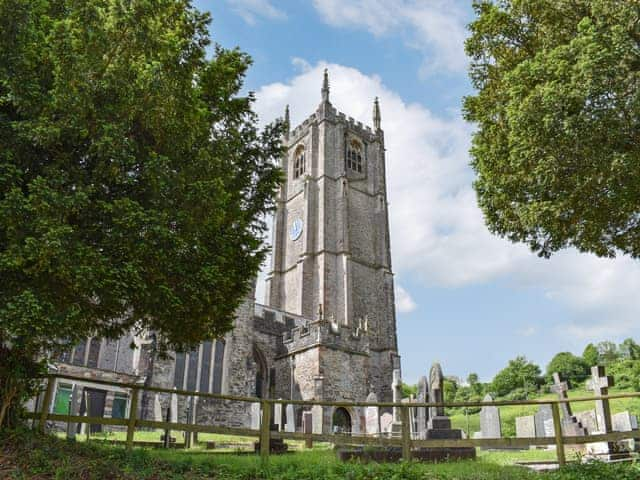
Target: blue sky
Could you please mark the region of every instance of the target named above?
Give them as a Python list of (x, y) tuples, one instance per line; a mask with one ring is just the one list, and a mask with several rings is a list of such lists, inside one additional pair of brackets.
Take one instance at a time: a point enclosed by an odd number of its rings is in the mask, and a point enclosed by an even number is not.
[(474, 371), (487, 381), (511, 359), (522, 354), (544, 367), (554, 353), (561, 351), (581, 352), (587, 342), (640, 336), (639, 305), (636, 297), (640, 287), (640, 264), (627, 258), (605, 260), (571, 251), (562, 252), (549, 260), (540, 259), (523, 247), (492, 236), (485, 227), (472, 190), (473, 173), (469, 167), (468, 147), (473, 127), (462, 120), (460, 110), (462, 96), (472, 93), (466, 74), (467, 63), (463, 49), (465, 26), (474, 16), (467, 2), (448, 0), (333, 0), (286, 1), (264, 0), (195, 0), (196, 7), (213, 13), (212, 38), (226, 48), (238, 46), (255, 60), (246, 80), (246, 88), (257, 93), (256, 109), (264, 123), (282, 114), (285, 104), (291, 104), (294, 125), (310, 114), (320, 100), (321, 69), (330, 68), (332, 102), (339, 110), (369, 124), (373, 96), (381, 98), (382, 126), (386, 134), (392, 252), (396, 276), (398, 333), (404, 381), (413, 383), (436, 361), (441, 361), (445, 374), (463, 377)]

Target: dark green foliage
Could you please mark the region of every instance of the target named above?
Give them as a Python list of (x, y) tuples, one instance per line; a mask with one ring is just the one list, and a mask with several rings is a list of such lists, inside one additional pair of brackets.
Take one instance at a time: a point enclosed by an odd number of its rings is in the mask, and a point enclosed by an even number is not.
[(624, 359), (609, 365), (607, 373), (613, 376), (615, 381), (615, 386), (621, 389), (624, 389), (636, 391), (640, 391), (640, 360), (636, 360)]
[(577, 386), (585, 381), (590, 374), (590, 366), (586, 363), (582, 357), (576, 356), (569, 352), (562, 352), (555, 355), (548, 365), (546, 371), (546, 381), (549, 383), (553, 383), (552, 373), (558, 372), (562, 380), (568, 380), (572, 386)]
[(620, 344), (619, 349), (620, 356), (623, 358), (633, 360), (640, 360), (640, 346), (631, 338), (627, 338)]
[(560, 249), (570, 247), (609, 258), (619, 252), (640, 258), (640, 26), (640, 5), (633, 0), (475, 0), (476, 19), (470, 24), (471, 37), (466, 41), (466, 50), (471, 59), (470, 78), (478, 93), (464, 100), (465, 117), (478, 125), (471, 151), (473, 168), (478, 174), (474, 185), (490, 231), (516, 242), (523, 242), (540, 255), (547, 256)]
[(243, 79), (251, 60), (240, 51), (215, 48), (212, 59), (206, 59), (209, 16), (194, 9), (189, 0), (0, 0), (0, 279), (0, 342), (29, 361), (88, 335), (117, 336), (132, 328), (157, 331), (160, 349), (168, 346), (183, 349), (230, 330), (235, 309), (252, 287), (252, 280), (266, 254), (261, 240), (265, 229), (264, 214), (271, 209), (281, 173), (273, 161), (281, 155), (280, 123), (259, 133), (251, 96), (240, 96)]
[(523, 355), (509, 361), (508, 366), (499, 372), (494, 378), (490, 387), (493, 393), (499, 396), (503, 396), (517, 389), (523, 389), (525, 398), (529, 392), (530, 393), (537, 391), (537, 387), (541, 384), (541, 372), (540, 367), (530, 362)]
[(583, 352), (582, 357), (586, 364), (590, 367), (596, 366), (600, 364), (600, 357), (597, 347), (590, 342), (585, 348)]

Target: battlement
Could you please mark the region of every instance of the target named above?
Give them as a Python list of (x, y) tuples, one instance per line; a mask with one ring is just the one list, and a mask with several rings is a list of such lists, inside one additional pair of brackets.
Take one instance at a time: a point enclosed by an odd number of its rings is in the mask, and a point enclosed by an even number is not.
[[(369, 139), (371, 142), (375, 137), (375, 133), (369, 125), (365, 125), (360, 121), (355, 120), (353, 117), (348, 116), (342, 112), (337, 111), (334, 107), (330, 107), (325, 113), (324, 117), (332, 121), (345, 125), (348, 129), (353, 131), (364, 138)], [(319, 112), (315, 112), (308, 117), (300, 124), (291, 131), (289, 139), (289, 144), (292, 145), (297, 142), (305, 133), (311, 124), (321, 120)]]
[(317, 320), (284, 332), (282, 335), (282, 348), (280, 349), (283, 355), (290, 354), (312, 346), (323, 345), (332, 348), (343, 350), (367, 353), (369, 348), (369, 339), (365, 324), (361, 322), (355, 327), (348, 325), (340, 325), (337, 323), (325, 320)]

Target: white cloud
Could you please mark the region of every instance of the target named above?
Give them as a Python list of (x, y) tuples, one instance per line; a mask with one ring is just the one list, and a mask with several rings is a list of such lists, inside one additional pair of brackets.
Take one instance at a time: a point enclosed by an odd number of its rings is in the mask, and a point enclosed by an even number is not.
[(231, 6), (232, 10), (242, 17), (249, 25), (254, 25), (260, 17), (273, 20), (281, 20), (286, 18), (287, 16), (285, 12), (273, 6), (269, 0), (227, 0), (227, 3)]
[(422, 74), (429, 74), (436, 70), (464, 71), (468, 63), (464, 53), (465, 25), (468, 21), (467, 12), (462, 7), (462, 1), (446, 0), (314, 0), (313, 4), (325, 22), (334, 26), (363, 28), (377, 36), (393, 34), (402, 34), (407, 45), (422, 52), (425, 58), (421, 71)]
[(570, 308), (574, 318), (558, 319), (556, 333), (576, 338), (595, 339), (618, 337), (639, 328), (637, 293), (640, 289), (640, 263), (627, 258), (601, 259), (571, 250), (560, 253), (548, 260), (538, 258), (522, 245), (515, 245), (490, 234), (486, 228), (471, 185), (473, 174), (469, 166), (468, 152), (471, 130), (456, 111), (447, 117), (436, 116), (421, 104), (404, 102), (399, 95), (385, 87), (378, 76), (368, 76), (355, 69), (339, 65), (321, 63), (304, 69), (287, 83), (275, 83), (264, 86), (257, 93), (256, 109), (264, 122), (282, 115), (285, 104), (290, 104), (293, 127), (314, 111), (320, 100), (320, 87), (323, 68), (329, 67), (332, 104), (348, 115), (369, 125), (373, 98), (380, 97), (387, 152), (387, 169), (389, 193), (392, 254), (395, 271), (403, 277), (419, 278), (425, 285), (455, 287), (499, 281), (513, 288), (542, 289), (546, 296)]
[(404, 288), (397, 284), (396, 283), (395, 294), (395, 298), (396, 308), (398, 312), (403, 313), (409, 313), (413, 311), (417, 308), (417, 305), (411, 296)]

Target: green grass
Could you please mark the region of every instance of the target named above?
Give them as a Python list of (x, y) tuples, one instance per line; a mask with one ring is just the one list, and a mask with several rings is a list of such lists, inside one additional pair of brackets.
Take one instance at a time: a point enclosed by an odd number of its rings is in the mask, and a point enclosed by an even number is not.
[[(500, 412), (503, 436), (515, 436), (515, 418), (522, 416), (533, 415), (537, 412), (538, 407), (534, 405), (526, 405), (522, 406), (509, 406), (499, 407)], [(467, 419), (463, 413), (456, 411), (451, 417), (452, 425), (471, 434), (480, 430), (480, 419), (479, 414), (469, 415)], [(610, 401), (612, 413), (617, 413), (627, 410), (640, 417), (640, 398), (626, 398), (624, 399), (615, 399)], [(589, 401), (587, 402), (575, 402), (571, 404), (572, 409), (575, 413), (583, 411), (595, 409), (595, 401)], [(569, 398), (586, 397), (593, 396), (594, 393), (579, 389), (569, 391)], [(531, 399), (554, 399), (558, 397), (554, 394), (546, 394), (548, 395), (532, 396)], [(611, 389), (610, 394), (623, 393), (623, 391)]]
[(326, 480), (398, 480), (402, 479), (441, 480), (600, 480), (605, 479), (628, 480), (640, 478), (640, 466), (635, 464), (571, 466), (552, 474), (536, 474), (521, 467), (509, 466), (516, 454), (521, 460), (524, 452), (532, 460), (541, 460), (548, 452), (537, 451), (519, 452), (481, 452), (478, 460), (435, 464), (413, 462), (394, 464), (339, 463), (333, 451), (316, 449), (280, 456), (273, 456), (264, 465), (256, 455), (218, 455), (203, 451), (187, 451), (140, 449), (128, 453), (122, 446), (105, 444), (98, 442), (68, 442), (52, 436), (39, 436), (26, 431), (0, 433), (0, 478), (18, 480), (33, 478), (72, 479), (153, 479), (202, 480), (206, 479), (235, 480), (256, 480), (260, 479), (285, 480), (321, 479)]

